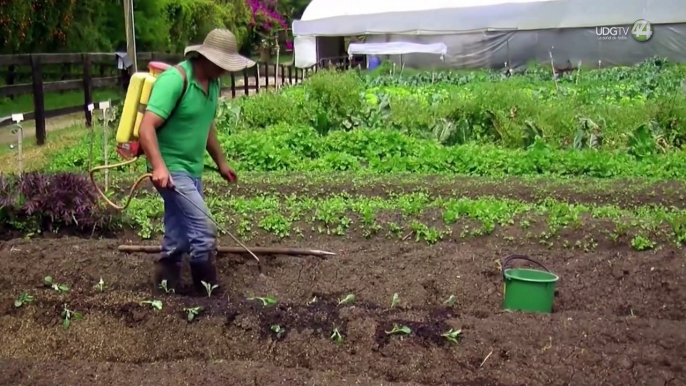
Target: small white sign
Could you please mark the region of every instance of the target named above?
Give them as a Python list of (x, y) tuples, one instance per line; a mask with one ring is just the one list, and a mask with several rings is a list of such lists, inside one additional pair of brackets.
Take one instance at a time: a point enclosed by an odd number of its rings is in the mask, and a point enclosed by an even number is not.
[(19, 113), (20, 114), (12, 114), (11, 118), (14, 122), (19, 123), (24, 120), (24, 118), (23, 114)]
[(92, 104), (89, 104), (87, 107), (89, 112), (90, 111), (92, 112), (94, 109), (94, 104), (90, 103)]
[(110, 108), (110, 101), (99, 102), (99, 109), (104, 110)]

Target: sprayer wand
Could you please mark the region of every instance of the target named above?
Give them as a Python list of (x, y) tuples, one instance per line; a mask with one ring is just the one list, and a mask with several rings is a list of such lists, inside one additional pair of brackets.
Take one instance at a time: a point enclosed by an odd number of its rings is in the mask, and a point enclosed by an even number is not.
[[(136, 179), (129, 192), (126, 200), (123, 206), (117, 205), (108, 198), (95, 181), (95, 172), (102, 170), (128, 165), (138, 160), (140, 157), (135, 157), (120, 163), (95, 167), (91, 169), (89, 173), (90, 179), (98, 194), (112, 207), (118, 210), (124, 210), (129, 206), (138, 187), (145, 179), (152, 179), (152, 173), (147, 173), (142, 175)], [(177, 189), (173, 185), (169, 188), (177, 194), (184, 198), (199, 210), (211, 221), (216, 225), (219, 230), (227, 234), (236, 242), (258, 262), (258, 269), (261, 273), (262, 268), (260, 259), (247, 247), (232, 234), (227, 230), (222, 227), (205, 210), (199, 207), (188, 197)], [(216, 172), (220, 172), (217, 168), (205, 165), (205, 168)]]
[(220, 225), (219, 225), (217, 221), (213, 219), (211, 215), (204, 210), (204, 209), (200, 207), (187, 196), (176, 188), (175, 186), (171, 185), (170, 188), (171, 190), (185, 199), (200, 211), (210, 220), (216, 225), (219, 230), (227, 234), (244, 249), (258, 262), (258, 265), (260, 265), (260, 260), (253, 252), (234, 236)]

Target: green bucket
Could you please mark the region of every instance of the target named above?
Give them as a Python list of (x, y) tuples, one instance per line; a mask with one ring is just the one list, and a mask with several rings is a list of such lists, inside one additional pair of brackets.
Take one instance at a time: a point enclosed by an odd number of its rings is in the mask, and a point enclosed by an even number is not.
[[(533, 312), (540, 313), (551, 313), (553, 304), (556, 285), (559, 277), (551, 272), (541, 264), (525, 256), (513, 255), (506, 258), (502, 261), (501, 266), (504, 283), (503, 309), (515, 311)], [(509, 265), (514, 260), (524, 260), (535, 264), (544, 269), (544, 271), (526, 268), (510, 268)]]

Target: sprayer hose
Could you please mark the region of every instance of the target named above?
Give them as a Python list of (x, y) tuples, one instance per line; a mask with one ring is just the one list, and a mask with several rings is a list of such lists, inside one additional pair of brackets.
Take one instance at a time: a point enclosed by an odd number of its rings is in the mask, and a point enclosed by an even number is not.
[(127, 165), (137, 161), (139, 157), (135, 157), (131, 159), (120, 163), (95, 167), (90, 170), (89, 175), (91, 181), (97, 192), (105, 201), (109, 205), (117, 210), (124, 210), (129, 206), (138, 187), (145, 179), (152, 179), (152, 173), (147, 173), (140, 176), (133, 184), (129, 192), (124, 205), (120, 206), (111, 201), (100, 188), (96, 182), (94, 174), (99, 171)]
[[(95, 181), (95, 173), (98, 171), (114, 168), (127, 165), (137, 161), (139, 157), (135, 157), (131, 159), (120, 163), (95, 167), (90, 170), (89, 175), (92, 184), (95, 188), (97, 192), (105, 201), (110, 206), (118, 210), (125, 210), (131, 202), (135, 192), (139, 185), (146, 179), (152, 179), (152, 173), (147, 173), (140, 176), (133, 184), (128, 194), (125, 204), (122, 206), (117, 205), (108, 198)], [(220, 229), (226, 233), (257, 261), (259, 270), (261, 273), (262, 268), (260, 260), (254, 253), (232, 234), (220, 226), (214, 218), (213, 218), (201, 208), (196, 205), (193, 201), (181, 192), (173, 188), (173, 190), (182, 197), (187, 200), (198, 209)], [(205, 168), (220, 172), (217, 168), (205, 165)]]

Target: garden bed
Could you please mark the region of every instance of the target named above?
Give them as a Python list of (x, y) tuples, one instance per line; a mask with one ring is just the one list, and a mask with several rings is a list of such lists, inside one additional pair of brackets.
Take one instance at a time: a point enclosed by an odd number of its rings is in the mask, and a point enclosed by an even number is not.
[[(625, 248), (602, 248), (590, 253), (525, 244), (505, 245), (499, 237), (485, 237), (464, 241), (449, 239), (432, 246), (408, 240), (368, 239), (352, 234), (341, 238), (314, 234), (281, 243), (331, 250), (338, 255), (324, 260), (316, 257), (264, 257), (264, 276), (259, 276), (255, 262), (241, 256), (219, 256), (218, 266), (225, 293), (207, 298), (180, 293), (160, 296), (160, 311), (142, 301), (150, 300), (151, 255), (118, 253), (116, 247), (131, 240), (39, 239), (6, 241), (0, 251), (0, 288), (2, 292), (0, 326), (6, 335), (0, 353), (5, 384), (105, 383), (142, 385), (178, 382), (212, 384), (355, 384), (466, 384), (470, 385), (597, 384), (679, 384), (686, 381), (683, 366), (686, 354), (684, 269), (681, 252), (665, 248), (655, 252), (635, 252)], [(530, 255), (561, 276), (552, 315), (529, 315), (501, 311), (502, 283), (495, 260), (514, 253)], [(65, 329), (61, 313), (65, 307), (84, 316)], [(13, 301), (24, 291), (35, 297), (33, 302), (16, 308)], [(44, 285), (44, 277), (50, 275), (55, 282), (69, 286), (64, 293)], [(274, 236), (253, 238), (251, 245), (270, 245), (278, 242)], [(456, 345), (441, 335), (452, 329), (462, 331)], [(411, 334), (386, 335), (396, 325), (410, 327)], [(200, 306), (205, 309), (189, 323), (186, 309)], [(276, 304), (265, 306), (251, 296), (276, 298)], [(356, 295), (353, 303), (337, 304), (350, 293)], [(339, 344), (331, 336), (337, 327), (343, 340)], [(103, 278), (103, 292), (94, 286)], [(394, 292), (400, 301), (391, 307)]]

